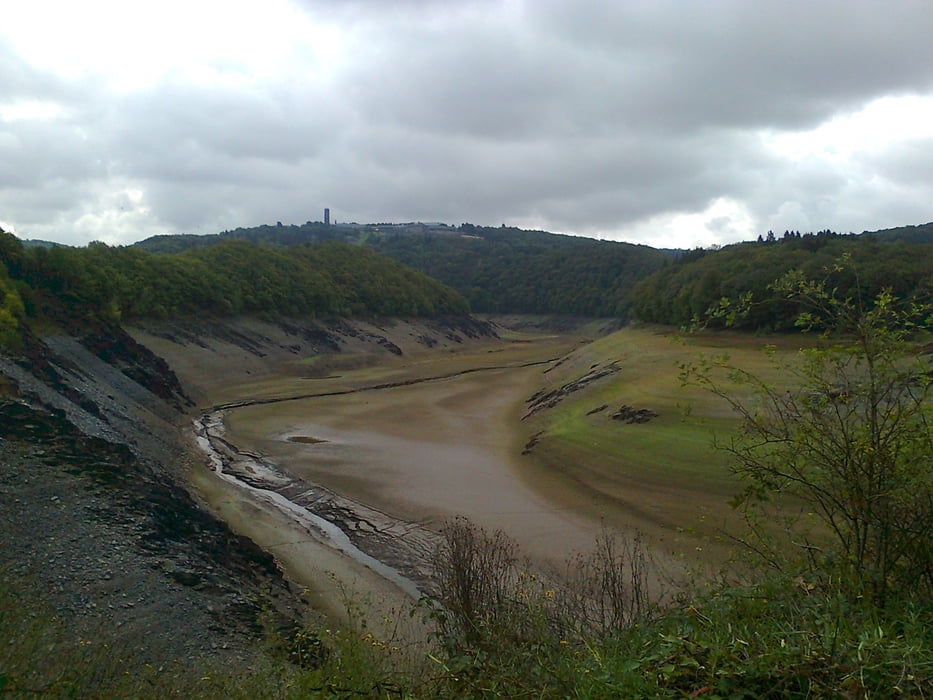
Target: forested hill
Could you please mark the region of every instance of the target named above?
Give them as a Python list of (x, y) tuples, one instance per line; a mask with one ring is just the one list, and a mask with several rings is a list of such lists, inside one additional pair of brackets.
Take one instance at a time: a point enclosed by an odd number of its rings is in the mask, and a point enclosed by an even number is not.
[(337, 315), (429, 316), (468, 313), (468, 304), (458, 293), (433, 279), (373, 251), (338, 243), (296, 246), (285, 249), (232, 240), (178, 254), (156, 254), (134, 247), (111, 247), (96, 243), (84, 248), (52, 247), (26, 247), (13, 235), (0, 231), (0, 340), (14, 332), (20, 321), (28, 316), (41, 316), (116, 320), (190, 313), (229, 315), (245, 313), (271, 313), (287, 315)]
[(665, 252), (645, 246), (509, 229), (461, 227), (459, 236), (380, 235), (368, 242), (374, 249), (414, 267), (458, 289), (476, 311), (524, 313), (547, 313), (601, 316), (627, 316), (631, 306), (630, 292), (637, 281), (659, 269), (669, 257)]
[(887, 241), (903, 240), (908, 242), (919, 243), (933, 243), (933, 221), (922, 225), (910, 226), (905, 226), (869, 232), (865, 232), (863, 235), (876, 238)]
[(208, 246), (224, 240), (239, 239), (278, 245), (290, 245), (312, 241), (340, 240), (363, 245), (422, 271), (459, 291), (469, 302), (474, 312), (543, 313), (600, 316), (627, 316), (632, 303), (630, 292), (636, 282), (660, 268), (671, 257), (671, 253), (649, 247), (505, 227), (495, 228), (464, 224), (455, 228), (442, 225), (406, 224), (401, 225), (331, 226), (309, 222), (302, 226), (267, 226), (229, 231), (213, 236), (161, 236), (148, 239), (137, 245), (152, 251), (175, 252), (195, 246)]
[(933, 243), (913, 243), (914, 238), (897, 234), (925, 228), (933, 232), (933, 225), (874, 233), (861, 235), (839, 235), (830, 231), (802, 235), (788, 232), (781, 238), (773, 237), (754, 243), (743, 243), (712, 251), (694, 250), (638, 284), (633, 293), (635, 314), (643, 320), (667, 324), (686, 325), (724, 298), (735, 301), (743, 294), (751, 294), (751, 311), (742, 324), (749, 329), (784, 330), (792, 328), (800, 309), (772, 292), (768, 286), (789, 271), (798, 270), (811, 280), (825, 280), (829, 289), (836, 289), (840, 295), (857, 294), (867, 303), (885, 289), (891, 289), (895, 296), (903, 300), (922, 299), (929, 302), (933, 289)]

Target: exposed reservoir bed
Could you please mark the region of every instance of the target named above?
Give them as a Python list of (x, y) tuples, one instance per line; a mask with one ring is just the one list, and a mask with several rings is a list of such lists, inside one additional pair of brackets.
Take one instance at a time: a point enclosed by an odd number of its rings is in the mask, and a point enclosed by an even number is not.
[[(349, 354), (319, 357), (314, 376), (306, 375), (307, 360), (301, 357), (242, 370), (233, 351), (224, 372), (186, 376), (203, 390), (202, 404), (223, 416), (223, 440), (259, 473), (285, 480), (271, 488), (340, 528), (358, 550), (386, 565), (424, 592), (438, 530), (450, 517), (465, 516), (486, 530), (503, 529), (535, 565), (564, 564), (570, 555), (591, 550), (604, 525), (628, 533), (638, 530), (660, 546), (657, 556), (689, 550), (706, 557), (713, 548), (703, 515), (726, 501), (729, 485), (695, 458), (707, 449), (708, 429), (683, 424), (675, 413), (677, 373), (654, 370), (671, 364), (670, 341), (641, 330), (620, 337), (623, 346), (593, 349), (573, 334), (484, 339), (471, 345), (428, 350), (406, 347), (404, 356)], [(349, 556), (284, 508), (198, 469), (192, 477), (207, 501), (238, 531), (273, 552), (294, 579), (309, 588), (319, 607), (339, 612), (348, 581), (357, 595), (390, 600), (373, 604), (400, 608), (410, 604), (412, 596), (357, 556)], [(637, 397), (637, 408), (659, 408), (662, 416), (646, 427), (626, 427), (591, 408), (629, 396), (633, 385), (652, 393)], [(630, 451), (641, 434), (668, 441), (652, 448), (670, 462), (663, 471), (631, 469), (645, 454)], [(594, 438), (581, 446), (548, 436), (578, 424), (568, 421), (565, 406), (576, 401), (571, 410), (592, 427), (573, 427), (575, 434)], [(529, 415), (529, 402), (563, 387), (574, 394), (565, 404)], [(172, 364), (184, 374), (190, 348)], [(196, 351), (210, 356), (225, 362), (226, 355), (211, 348)], [(598, 380), (579, 393), (574, 389), (590, 376)]]
[[(232, 442), (260, 455), (299, 478), (406, 521), (435, 531), (446, 519), (464, 515), (485, 529), (502, 529), (519, 542), (523, 552), (536, 559), (562, 561), (568, 553), (590, 549), (599, 525), (551, 502), (530, 487), (520, 476), (521, 442), (515, 428), (528, 387), (542, 370), (540, 366), (493, 369), (399, 387), (357, 391), (350, 394), (244, 406), (227, 412), (226, 424)], [(294, 441), (310, 437), (321, 442)]]
[[(227, 449), (235, 452), (239, 467), (219, 469), (227, 480), (196, 471), (194, 483), (230, 525), (276, 555), (295, 580), (309, 588), (311, 600), (328, 613), (339, 613), (346, 583), (381, 607), (402, 608), (412, 597), (411, 587), (392, 579), (397, 574), (423, 592), (438, 530), (446, 519), (464, 515), (486, 529), (505, 529), (534, 560), (560, 562), (572, 552), (589, 550), (599, 529), (598, 519), (579, 514), (543, 496), (523, 475), (521, 449), (527, 437), (520, 421), (525, 402), (547, 368), (579, 342), (578, 338), (539, 336), (532, 342), (494, 342), (450, 352), (416, 353), (323, 376), (310, 383), (303, 377), (289, 377), (287, 369), (258, 383), (245, 376), (238, 387), (227, 382), (216, 396), (226, 401), (205, 416)], [(285, 497), (339, 527), (364, 556), (334, 548), (320, 523), (315, 528), (277, 499)], [(238, 468), (250, 487), (232, 484)], [(254, 487), (271, 488), (278, 496), (258, 495)], [(383, 564), (394, 572), (373, 575)], [(365, 557), (375, 557), (380, 563), (372, 567)], [(198, 428), (204, 443), (207, 425)]]

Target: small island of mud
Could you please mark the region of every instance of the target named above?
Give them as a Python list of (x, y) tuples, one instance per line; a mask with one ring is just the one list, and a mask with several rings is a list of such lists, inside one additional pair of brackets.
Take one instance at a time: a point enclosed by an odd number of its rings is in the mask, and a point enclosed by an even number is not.
[(289, 437), (286, 439), (290, 442), (306, 444), (316, 444), (328, 442), (326, 440), (309, 436), (298, 435)]

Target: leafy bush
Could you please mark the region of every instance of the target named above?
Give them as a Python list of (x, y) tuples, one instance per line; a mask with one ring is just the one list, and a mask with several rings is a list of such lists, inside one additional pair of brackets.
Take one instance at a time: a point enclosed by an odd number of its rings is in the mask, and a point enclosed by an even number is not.
[[(749, 480), (743, 504), (750, 508), (773, 508), (775, 496), (789, 496), (812, 512), (822, 527), (808, 533), (798, 527), (803, 521), (792, 522), (790, 532), (815, 567), (843, 577), (854, 595), (869, 595), (878, 607), (907, 592), (933, 595), (933, 544), (928, 537), (933, 525), (933, 366), (930, 353), (916, 350), (910, 336), (930, 324), (930, 306), (899, 304), (887, 290), (867, 303), (855, 292), (846, 296), (795, 273), (774, 286), (775, 292), (799, 301), (805, 309), (797, 322), (826, 329), (821, 346), (800, 351), (796, 361), (780, 374), (793, 379), (778, 385), (731, 364), (728, 357), (682, 367), (683, 380), (699, 384), (725, 400), (741, 418), (740, 434), (718, 445), (732, 460), (732, 469)], [(752, 401), (736, 388), (742, 384), (755, 390)], [(775, 550), (765, 558), (778, 562)]]

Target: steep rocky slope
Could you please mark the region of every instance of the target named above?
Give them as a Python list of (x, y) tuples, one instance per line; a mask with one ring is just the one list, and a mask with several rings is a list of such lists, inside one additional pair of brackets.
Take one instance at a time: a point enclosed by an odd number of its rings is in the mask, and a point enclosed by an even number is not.
[(191, 403), (165, 363), (118, 328), (96, 326), (77, 336), (62, 332), (27, 337), (24, 352), (0, 357), (0, 576), (21, 589), (25, 584), (54, 616), (63, 620), (75, 639), (104, 638), (129, 651), (138, 663), (160, 664), (176, 659), (246, 657), (265, 615), (282, 629), (301, 623), (302, 607), (272, 558), (243, 537), (236, 536), (197, 503), (185, 489), (183, 476), (189, 453), (178, 428), (187, 422), (184, 410)]
[[(419, 322), (322, 322), (188, 319), (127, 330), (117, 326), (46, 328), (41, 336), (29, 334), (18, 353), (0, 353), (0, 579), (35, 594), (54, 616), (64, 620), (72, 641), (103, 636), (128, 651), (136, 663), (162, 664), (177, 659), (202, 659), (207, 663), (246, 659), (269, 621), (286, 634), (309, 614), (295, 587), (286, 580), (274, 559), (212, 515), (187, 489), (186, 473), (193, 459), (202, 459), (186, 434), (197, 406), (215, 387), (234, 377), (261, 377), (297, 356), (337, 357), (341, 351), (400, 354), (410, 348), (441, 347), (495, 334), (492, 326), (466, 318)], [(183, 368), (190, 383), (184, 387), (162, 354)], [(326, 371), (327, 361), (308, 366), (308, 373)]]

